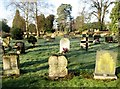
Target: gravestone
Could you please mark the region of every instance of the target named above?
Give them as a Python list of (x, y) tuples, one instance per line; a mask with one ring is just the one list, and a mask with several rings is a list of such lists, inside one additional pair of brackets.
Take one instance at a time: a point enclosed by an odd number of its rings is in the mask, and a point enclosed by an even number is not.
[(90, 43), (93, 43), (93, 39), (92, 35), (84, 34), (82, 34), (81, 38), (82, 38), (80, 42), (80, 44), (81, 48), (85, 48), (86, 50), (87, 52), (88, 50), (88, 45), (89, 47)]
[(110, 43), (114, 42), (113, 41), (113, 37), (111, 36), (106, 36), (105, 38), (105, 42)]
[(25, 46), (24, 42), (16, 42), (14, 47), (16, 50), (17, 54), (25, 53)]
[(66, 57), (61, 55), (62, 56), (54, 55), (52, 56), (50, 56), (48, 61), (49, 67), (49, 77), (51, 78), (55, 78), (53, 79), (60, 77), (65, 77), (68, 73), (68, 71), (66, 67), (67, 67), (67, 61)]
[(104, 50), (100, 50), (102, 51), (97, 51), (96, 60), (96, 64), (94, 76), (94, 79), (117, 79), (117, 77), (115, 75), (116, 63), (117, 57), (117, 53), (110, 51)]
[(10, 41), (10, 36), (6, 36), (8, 37), (2, 38), (2, 50), (4, 55), (5, 53), (5, 49), (8, 48), (10, 49), (8, 50), (11, 50)]
[(4, 54), (3, 57), (3, 74), (6, 75), (15, 75), (13, 74), (19, 75), (20, 74), (19, 65), (19, 55), (17, 54), (10, 53), (12, 54)]
[(94, 39), (93, 43), (95, 44), (99, 44), (100, 42), (100, 37), (102, 36), (98, 35), (94, 35)]
[(70, 40), (67, 38), (62, 38), (60, 41), (60, 53), (65, 53), (69, 51), (70, 49)]

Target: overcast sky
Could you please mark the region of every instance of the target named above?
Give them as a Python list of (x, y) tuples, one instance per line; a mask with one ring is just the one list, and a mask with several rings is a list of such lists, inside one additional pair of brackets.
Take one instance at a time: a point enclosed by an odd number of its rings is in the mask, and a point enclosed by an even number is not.
[[(85, 6), (87, 6), (81, 2), (80, 1), (82, 0), (44, 0), (54, 5), (54, 8), (51, 10), (53, 11), (43, 10), (43, 14), (44, 12), (47, 16), (47, 14), (52, 14), (56, 15), (57, 11), (57, 9), (62, 3), (65, 4), (71, 4), (72, 6), (72, 15), (75, 19), (77, 15), (78, 17), (79, 13), (80, 11), (81, 13), (82, 8)], [(8, 25), (11, 26), (12, 25), (12, 21), (15, 14), (16, 13), (12, 13), (12, 11), (6, 9), (5, 7), (9, 0), (0, 0), (0, 20), (4, 18), (8, 20)], [(108, 14), (106, 21), (110, 21), (109, 16)], [(95, 18), (92, 20), (97, 20)], [(15, 0), (13, 1), (17, 1), (19, 0)], [(16, 10), (15, 8), (14, 10)], [(111, 8), (110, 9), (111, 11)]]

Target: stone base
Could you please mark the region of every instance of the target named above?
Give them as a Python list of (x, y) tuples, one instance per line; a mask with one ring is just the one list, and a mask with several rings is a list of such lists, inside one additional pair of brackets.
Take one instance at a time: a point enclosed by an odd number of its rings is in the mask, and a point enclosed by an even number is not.
[(20, 70), (18, 69), (13, 69), (11, 70), (4, 70), (3, 73), (5, 75), (20, 75)]
[(94, 74), (94, 79), (117, 79), (117, 76), (113, 75), (100, 74)]

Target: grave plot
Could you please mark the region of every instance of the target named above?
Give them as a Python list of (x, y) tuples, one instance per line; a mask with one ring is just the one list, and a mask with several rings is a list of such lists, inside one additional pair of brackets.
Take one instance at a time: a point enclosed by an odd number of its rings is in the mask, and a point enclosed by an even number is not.
[(100, 50), (102, 51), (97, 51), (96, 60), (96, 64), (94, 76), (94, 79), (117, 79), (116, 75), (115, 77), (116, 63), (117, 57), (117, 53), (113, 52), (114, 51)]
[(10, 54), (4, 54), (3, 57), (3, 74), (6, 75), (15, 75), (13, 74), (17, 75), (20, 75), (19, 62), (19, 55), (17, 54), (12, 53)]

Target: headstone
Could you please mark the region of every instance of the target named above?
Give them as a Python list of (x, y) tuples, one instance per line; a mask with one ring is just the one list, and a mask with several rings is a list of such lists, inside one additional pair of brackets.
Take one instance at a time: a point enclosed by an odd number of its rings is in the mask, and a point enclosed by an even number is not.
[(94, 79), (117, 79), (117, 77), (115, 75), (116, 63), (117, 57), (117, 53), (113, 52), (114, 51), (100, 50), (102, 51), (97, 51), (96, 60), (96, 64), (94, 76)]
[(95, 44), (99, 44), (100, 42), (100, 37), (102, 36), (98, 35), (94, 35), (94, 39), (93, 43)]
[(110, 43), (114, 42), (113, 41), (113, 37), (112, 36), (109, 36), (105, 37), (105, 42)]
[(10, 37), (8, 36), (4, 38), (2, 38), (2, 46), (3, 54), (5, 54), (5, 48), (9, 48), (9, 51), (11, 49), (10, 42)]
[(60, 41), (60, 53), (65, 53), (69, 51), (70, 49), (70, 40), (67, 38), (62, 38)]
[(6, 75), (15, 75), (13, 74), (19, 75), (20, 74), (19, 65), (19, 55), (18, 54), (14, 54), (10, 53), (12, 54), (4, 54), (3, 57), (3, 74)]
[(25, 44), (22, 42), (16, 42), (14, 48), (16, 48), (17, 54), (25, 53)]
[(86, 50), (87, 51), (88, 51), (88, 47), (90, 43), (93, 43), (93, 39), (92, 35), (84, 34), (82, 34), (81, 39), (82, 37), (80, 44), (81, 48), (85, 48)]
[(68, 71), (66, 67), (67, 67), (67, 60), (65, 56), (59, 56), (55, 55), (57, 56), (53, 55), (55, 56), (50, 56), (48, 61), (49, 65), (49, 77), (52, 78), (65, 77), (68, 73)]

